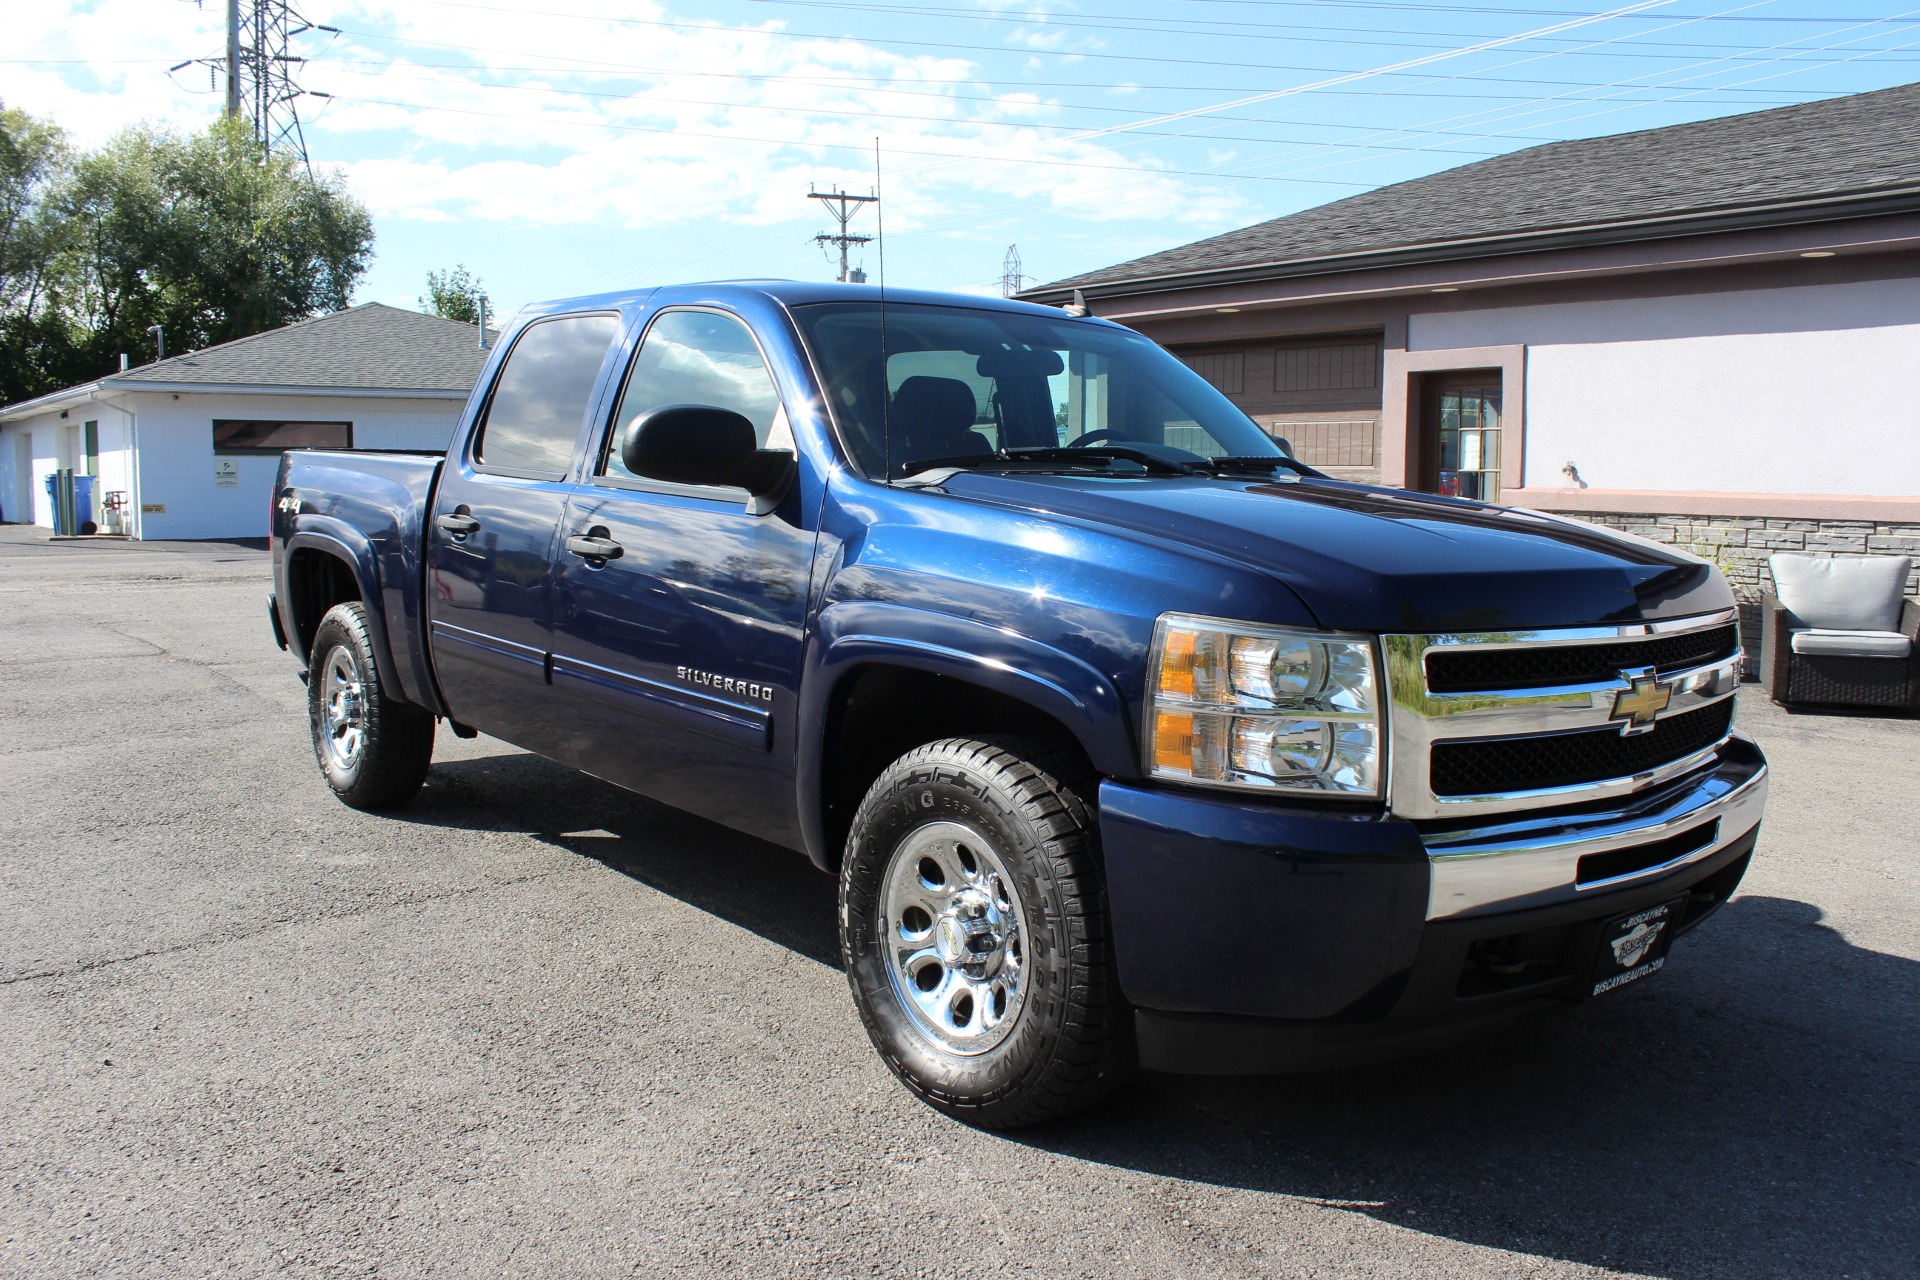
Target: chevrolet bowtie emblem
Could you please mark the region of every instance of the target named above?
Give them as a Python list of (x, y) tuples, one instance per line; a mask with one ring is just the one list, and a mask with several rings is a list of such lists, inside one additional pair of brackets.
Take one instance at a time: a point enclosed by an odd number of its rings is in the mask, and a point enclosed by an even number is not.
[(1667, 708), (1672, 698), (1672, 690), (1658, 683), (1651, 668), (1620, 671), (1621, 678), (1628, 681), (1629, 687), (1616, 693), (1610, 719), (1627, 722), (1622, 726), (1623, 736), (1651, 731), (1659, 713)]

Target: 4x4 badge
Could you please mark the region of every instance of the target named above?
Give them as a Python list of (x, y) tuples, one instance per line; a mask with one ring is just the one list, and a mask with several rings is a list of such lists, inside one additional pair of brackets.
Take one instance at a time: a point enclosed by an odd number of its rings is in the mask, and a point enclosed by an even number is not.
[(1609, 719), (1626, 722), (1622, 727), (1623, 736), (1651, 731), (1658, 715), (1668, 707), (1672, 697), (1672, 689), (1658, 684), (1652, 667), (1620, 671), (1620, 677), (1629, 682), (1629, 687), (1616, 693)]

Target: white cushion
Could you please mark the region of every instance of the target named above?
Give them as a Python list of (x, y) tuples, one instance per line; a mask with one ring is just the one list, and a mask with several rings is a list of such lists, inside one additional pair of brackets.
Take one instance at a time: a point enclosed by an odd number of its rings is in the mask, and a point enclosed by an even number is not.
[(1783, 553), (1769, 557), (1778, 599), (1789, 613), (1790, 626), (1822, 630), (1896, 632), (1899, 626), (1902, 598), (1911, 563), (1909, 557), (1825, 556)]
[(1886, 631), (1804, 628), (1792, 630), (1791, 644), (1794, 653), (1855, 657), (1904, 658), (1911, 652), (1912, 642), (1904, 633)]

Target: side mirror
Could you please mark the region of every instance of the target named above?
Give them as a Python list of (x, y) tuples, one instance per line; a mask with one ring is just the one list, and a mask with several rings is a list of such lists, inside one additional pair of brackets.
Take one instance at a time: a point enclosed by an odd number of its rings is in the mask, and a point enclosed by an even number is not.
[(643, 477), (683, 484), (744, 487), (756, 499), (777, 498), (790, 479), (794, 457), (785, 450), (758, 450), (755, 429), (746, 416), (714, 406), (680, 404), (658, 407), (638, 416), (625, 428), (620, 441), (620, 458), (630, 472)]

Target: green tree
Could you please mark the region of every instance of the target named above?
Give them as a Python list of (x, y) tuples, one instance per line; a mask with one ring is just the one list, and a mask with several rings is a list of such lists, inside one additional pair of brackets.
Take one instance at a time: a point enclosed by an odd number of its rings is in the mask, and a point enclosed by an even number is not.
[(81, 322), (110, 348), (120, 350), (153, 323), (165, 324), (171, 347), (183, 351), (220, 343), (347, 306), (354, 286), (370, 264), (373, 236), (370, 217), (337, 178), (315, 178), (289, 157), (262, 149), (242, 121), (223, 119), (201, 134), (182, 137), (142, 127), (129, 130), (76, 163), (60, 212), (74, 226), (68, 302)]
[(20, 110), (0, 107), (0, 404), (25, 398), (57, 384), (71, 364), (77, 335), (54, 304), (52, 293), (67, 227), (49, 214), (49, 197), (70, 169), (71, 155), (61, 130)]
[[(243, 121), (221, 120), (200, 134), (181, 135), (141, 126), (126, 130), (98, 151), (69, 157), (53, 176), (42, 180), (30, 202), (40, 234), (29, 254), (36, 270), (42, 313), (0, 294), (0, 323), (29, 326), (40, 344), (0, 349), (0, 385), (9, 401), (112, 372), (120, 352), (151, 354), (148, 325), (164, 324), (170, 351), (189, 351), (343, 308), (371, 260), (373, 234), (369, 215), (336, 178), (316, 178), (287, 156), (269, 153), (254, 140)], [(9, 126), (10, 136), (27, 137), (26, 128)]]
[(65, 171), (70, 158), (61, 130), (20, 110), (0, 107), (0, 307), (32, 311), (44, 301), (45, 276), (54, 253), (44, 207), (48, 190)]
[(482, 281), (471, 274), (462, 263), (449, 270), (429, 271), (427, 275), (427, 293), (419, 298), (419, 303), (428, 313), (464, 323), (479, 325), (491, 309)]

